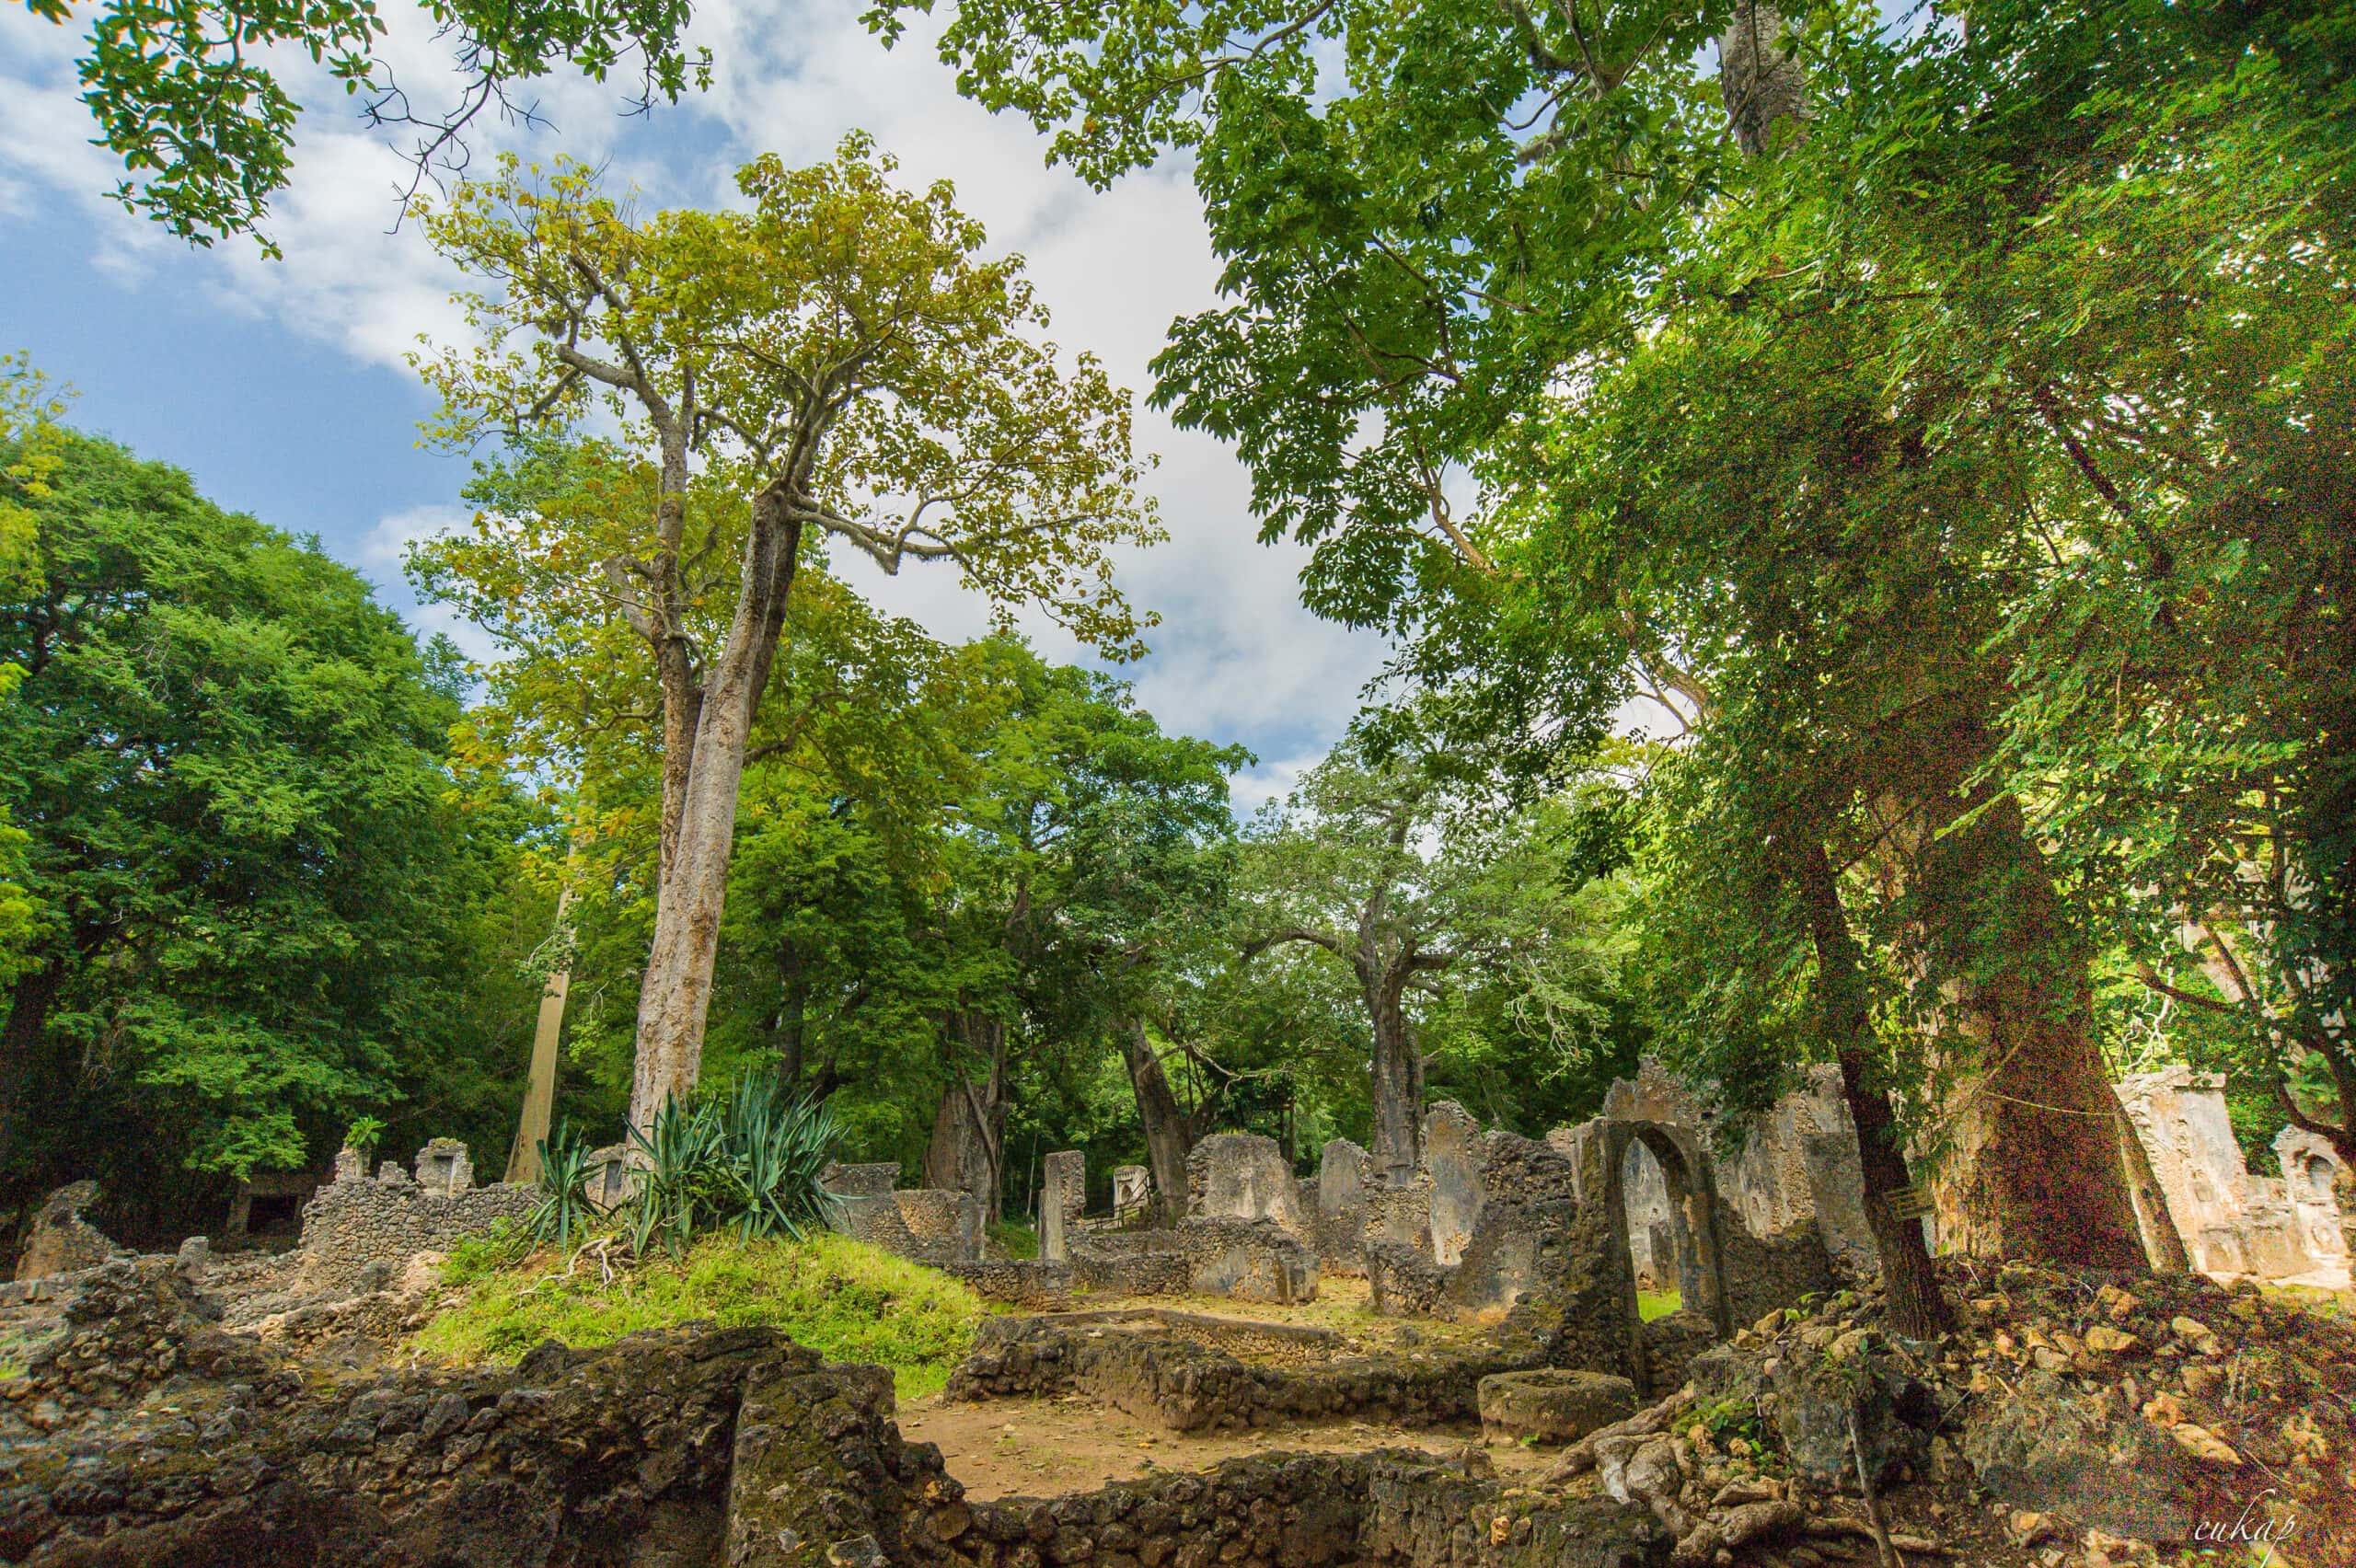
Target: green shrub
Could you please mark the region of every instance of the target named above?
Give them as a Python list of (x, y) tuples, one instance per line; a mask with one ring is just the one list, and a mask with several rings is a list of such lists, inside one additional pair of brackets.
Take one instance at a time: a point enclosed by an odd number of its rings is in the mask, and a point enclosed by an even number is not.
[(410, 1340), (410, 1349), (455, 1362), (511, 1362), (545, 1339), (582, 1347), (604, 1344), (632, 1332), (706, 1319), (722, 1326), (769, 1325), (835, 1360), (872, 1362), (891, 1368), (902, 1399), (936, 1391), (968, 1349), (985, 1306), (954, 1278), (839, 1235), (819, 1231), (801, 1239), (707, 1238), (677, 1257), (656, 1255), (608, 1281), (586, 1253), (565, 1267), (481, 1268), (479, 1259), (454, 1256), (445, 1278), (464, 1289), (461, 1301), (435, 1316)]
[(677, 1257), (704, 1231), (732, 1226), (742, 1239), (778, 1236), (801, 1237), (826, 1225), (837, 1202), (820, 1181), (841, 1139), (841, 1128), (826, 1106), (803, 1100), (782, 1101), (772, 1079), (749, 1076), (739, 1080), (723, 1099), (667, 1100), (644, 1128), (629, 1131), (641, 1158), (635, 1193), (619, 1216), (636, 1253), (643, 1257), (658, 1245)]
[(585, 1237), (596, 1216), (587, 1194), (591, 1151), (569, 1125), (560, 1124), (553, 1136), (537, 1141), (540, 1168), (539, 1196), (525, 1227), (531, 1243), (570, 1250), (576, 1236)]

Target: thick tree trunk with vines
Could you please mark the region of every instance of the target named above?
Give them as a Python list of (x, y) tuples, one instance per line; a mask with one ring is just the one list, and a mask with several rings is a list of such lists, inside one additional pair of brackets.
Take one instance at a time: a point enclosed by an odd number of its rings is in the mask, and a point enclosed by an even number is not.
[(1879, 1255), (1892, 1325), (1902, 1334), (1926, 1340), (1951, 1328), (1951, 1318), (1938, 1286), (1919, 1219), (1901, 1216), (1893, 1206), (1894, 1194), (1911, 1184), (1895, 1113), (1886, 1092), (1870, 1086), (1872, 1028), (1861, 950), (1848, 925), (1836, 878), (1823, 847), (1811, 844), (1799, 855), (1798, 882), (1817, 955), (1819, 1006), (1841, 1066), (1845, 1100), (1858, 1136), (1863, 1180), (1863, 1207)]
[(1121, 1037), (1124, 1058), (1134, 1090), (1146, 1141), (1158, 1222), (1172, 1225), (1185, 1213), (1188, 1200), (1187, 1159), (1196, 1136), (1192, 1122), (1179, 1102), (1142, 1021), (1132, 1020)]
[(698, 1080), (742, 777), (753, 725), (782, 630), (801, 529), (784, 497), (773, 486), (755, 497), (735, 614), (702, 693), (674, 851), (659, 878), (654, 935), (641, 985), (630, 1121), (643, 1130), (664, 1101), (692, 1091)]
[(1406, 974), (1386, 971), (1371, 974), (1363, 982), (1372, 1031), (1371, 1088), (1373, 1105), (1372, 1158), (1375, 1167), (1395, 1181), (1410, 1180), (1420, 1163), (1425, 1066), (1403, 1009)]
[(976, 1014), (956, 1014), (944, 1020), (944, 1032), (958, 1041), (960, 1056), (984, 1055), (988, 1068), (977, 1085), (961, 1060), (942, 1091), (924, 1160), (924, 1180), (929, 1188), (970, 1192), (981, 1202), (986, 1223), (996, 1223), (1003, 1214), (1004, 1168), (1003, 1134), (1008, 1112), (1007, 1030), (1002, 1020)]
[[(2028, 840), (2019, 805), (2007, 795), (1976, 802), (1939, 794), (1929, 808), (1934, 816), (1913, 847), (1914, 902), (1928, 949), (1921, 968), (1946, 986), (1951, 999), (1940, 1009), (1951, 1033), (1969, 1048), (1969, 1064), (1946, 1110), (1949, 1148), (1938, 1180), (1941, 1232), (1960, 1251), (2126, 1270), (2148, 1267), (2118, 1132), (2120, 1112), (2096, 1040), (2087, 956), (2069, 927), (2041, 854)], [(1986, 807), (1969, 824), (1955, 825), (1971, 804)]]

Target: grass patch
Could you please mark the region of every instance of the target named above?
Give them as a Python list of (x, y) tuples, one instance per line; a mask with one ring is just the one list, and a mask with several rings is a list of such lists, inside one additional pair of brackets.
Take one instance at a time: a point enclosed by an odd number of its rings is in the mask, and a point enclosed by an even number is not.
[(802, 1241), (708, 1239), (676, 1260), (658, 1255), (608, 1284), (601, 1284), (594, 1262), (584, 1260), (570, 1279), (547, 1252), (507, 1266), (465, 1251), (454, 1255), (445, 1277), (464, 1295), (412, 1335), (408, 1347), (431, 1357), (455, 1362), (512, 1362), (546, 1339), (582, 1348), (602, 1345), (630, 1332), (703, 1320), (723, 1326), (771, 1326), (833, 1360), (876, 1363), (891, 1368), (900, 1398), (915, 1398), (940, 1389), (969, 1347), (985, 1306), (970, 1289), (950, 1276), (831, 1232)]
[(1640, 1288), (1637, 1292), (1637, 1301), (1640, 1320), (1647, 1322), (1679, 1310), (1681, 1305), (1681, 1297), (1678, 1290), (1652, 1291)]
[(988, 1238), (1007, 1258), (1016, 1260), (1036, 1259), (1039, 1254), (1038, 1238), (1032, 1227), (1015, 1219), (1001, 1219), (988, 1226)]

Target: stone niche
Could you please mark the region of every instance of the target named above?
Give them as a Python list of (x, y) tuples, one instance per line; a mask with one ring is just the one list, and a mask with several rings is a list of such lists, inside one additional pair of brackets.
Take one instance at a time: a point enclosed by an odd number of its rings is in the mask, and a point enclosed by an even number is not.
[(1134, 1223), (1142, 1217), (1151, 1202), (1150, 1174), (1147, 1167), (1133, 1164), (1114, 1167), (1110, 1173), (1113, 1211), (1116, 1223), (1126, 1225)]
[(2350, 1278), (2349, 1256), (2328, 1193), (2338, 1161), (2323, 1140), (2289, 1142), (2283, 1178), (2252, 1176), (2233, 1133), (2223, 1092), (2223, 1077), (2175, 1066), (2122, 1079), (2118, 1092), (2164, 1190), (2168, 1209), (2196, 1268), (2213, 1276), (2255, 1278), (2346, 1288)]
[(473, 1187), (473, 1170), (466, 1145), (458, 1139), (437, 1137), (425, 1144), (415, 1156), (415, 1179), (418, 1186), (428, 1194), (450, 1198)]

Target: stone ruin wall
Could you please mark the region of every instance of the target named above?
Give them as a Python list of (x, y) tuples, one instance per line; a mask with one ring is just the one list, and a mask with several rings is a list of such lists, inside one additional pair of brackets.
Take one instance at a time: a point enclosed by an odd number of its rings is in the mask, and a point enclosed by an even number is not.
[[(487, 1234), (501, 1223), (527, 1220), (537, 1200), (537, 1188), (518, 1184), (472, 1185), (472, 1165), (461, 1142), (435, 1138), (417, 1154), (413, 1173), (387, 1159), (374, 1179), (366, 1175), (362, 1157), (347, 1147), (337, 1156), (334, 1181), (318, 1188), (303, 1208), (300, 1239), (284, 1253), (249, 1252), (214, 1258), (203, 1235), (189, 1237), (176, 1254), (154, 1254), (141, 1261), (170, 1265), (231, 1300), (238, 1320), (290, 1309), (299, 1303), (346, 1299), (387, 1289), (418, 1252), (445, 1252), (464, 1238)], [(33, 1308), (71, 1295), (105, 1264), (133, 1259), (82, 1216), (98, 1195), (96, 1183), (85, 1182), (60, 1190), (45, 1204), (18, 1267), (17, 1279), (0, 1290), (0, 1308)]]
[(307, 1296), (354, 1295), (386, 1287), (415, 1253), (446, 1251), (461, 1239), (487, 1234), (502, 1221), (520, 1225), (528, 1219), (540, 1195), (536, 1186), (510, 1182), (475, 1188), (465, 1147), (455, 1140), (434, 1139), (417, 1154), (413, 1174), (387, 1160), (374, 1180), (362, 1174), (359, 1158), (347, 1149), (339, 1156), (334, 1181), (320, 1188), (305, 1205), (293, 1289)]
[(2350, 1251), (2334, 1190), (2342, 1165), (2327, 1140), (2288, 1127), (2273, 1142), (2284, 1175), (2261, 1178), (2249, 1172), (2230, 1123), (2221, 1076), (2177, 1066), (2125, 1078), (2117, 1086), (2123, 1105), (2152, 1162), (2171, 1215), (2196, 1269), (2219, 1278), (2252, 1277), (2342, 1289), (2350, 1284)]

